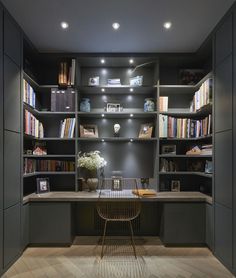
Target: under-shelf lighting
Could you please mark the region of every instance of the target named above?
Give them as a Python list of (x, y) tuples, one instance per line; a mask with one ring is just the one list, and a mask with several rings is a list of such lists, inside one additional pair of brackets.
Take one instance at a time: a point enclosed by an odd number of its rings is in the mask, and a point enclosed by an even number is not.
[(102, 88), (101, 91), (104, 92), (105, 92), (105, 88)]
[(171, 28), (172, 24), (171, 22), (165, 22), (163, 25), (166, 30), (167, 28), (167, 30)]
[(106, 69), (102, 69), (102, 73), (104, 76), (107, 72), (107, 70)]
[(133, 117), (133, 114), (130, 114), (130, 117)]
[(133, 142), (133, 139), (131, 137), (130, 142)]
[(134, 62), (133, 58), (132, 60), (131, 58), (129, 61), (130, 64), (133, 64)]
[(105, 142), (105, 140), (103, 139), (100, 141)]
[(118, 22), (114, 22), (112, 25), (112, 26), (114, 30), (118, 30), (120, 28), (120, 24)]
[(62, 29), (66, 30), (67, 28), (68, 30), (69, 24), (67, 22), (63, 21), (64, 22), (60, 22), (62, 23), (60, 24)]
[(105, 114), (100, 115), (103, 117), (105, 117)]
[(105, 64), (105, 59), (101, 59), (100, 62), (103, 64)]
[(129, 89), (131, 93), (132, 92), (135, 90), (132, 88)]

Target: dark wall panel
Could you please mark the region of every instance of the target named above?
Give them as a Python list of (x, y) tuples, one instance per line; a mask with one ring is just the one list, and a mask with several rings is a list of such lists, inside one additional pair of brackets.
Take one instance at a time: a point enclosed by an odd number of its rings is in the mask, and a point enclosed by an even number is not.
[(27, 246), (29, 243), (29, 204), (26, 204), (22, 206), (21, 220), (22, 236), (22, 250), (24, 250)]
[(213, 249), (213, 236), (214, 232), (213, 221), (213, 209), (212, 205), (208, 204), (206, 204), (206, 243), (211, 250)]
[(7, 208), (19, 202), (21, 197), (21, 166), (20, 168), (21, 162), (21, 153), (20, 134), (13, 132), (5, 131), (4, 135), (5, 140), (4, 149), (4, 208)]
[(226, 265), (228, 267), (232, 268), (232, 249), (233, 245), (232, 236), (232, 210), (225, 207), (221, 205), (216, 203), (215, 206), (215, 252), (216, 256), (222, 260)]
[(232, 51), (232, 15), (231, 15), (227, 17), (222, 24), (221, 24), (216, 32), (216, 36), (215, 55), (215, 61), (217, 66), (226, 56), (228, 56)]
[(3, 210), (0, 210), (0, 275), (1, 277), (1, 273), (3, 269), (3, 251), (2, 253), (3, 247)]
[(0, 210), (3, 209), (3, 11), (0, 5)]
[(215, 75), (215, 131), (217, 132), (229, 129), (232, 129), (232, 55), (230, 55), (216, 68)]
[(223, 132), (215, 134), (215, 201), (229, 208), (232, 208), (232, 165), (233, 161), (232, 160), (232, 130)]
[(20, 132), (21, 107), (20, 84), (20, 69), (6, 56), (4, 56), (4, 111), (4, 128), (10, 130), (17, 132)]
[(7, 54), (19, 67), (21, 64), (21, 55), (22, 51), (21, 42), (21, 32), (18, 26), (16, 26), (15, 22), (10, 18), (6, 12), (4, 14), (4, 53)]
[(21, 247), (21, 242), (20, 221), (20, 217), (21, 211), (20, 204), (16, 204), (18, 205), (13, 206), (8, 209), (4, 210), (4, 267), (8, 267), (6, 266), (11, 263), (20, 253)]

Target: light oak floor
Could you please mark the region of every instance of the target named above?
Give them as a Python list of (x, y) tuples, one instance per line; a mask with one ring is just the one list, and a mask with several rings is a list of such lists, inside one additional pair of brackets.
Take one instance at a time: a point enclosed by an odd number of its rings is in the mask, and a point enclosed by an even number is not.
[(100, 259), (101, 246), (97, 237), (77, 237), (74, 243), (71, 247), (53, 247), (27, 248), (22, 256), (8, 271), (3, 277), (5, 278), (12, 277), (22, 278), (35, 277), (59, 277), (106, 278), (154, 278), (158, 277), (167, 278), (172, 277), (181, 278), (186, 277), (190, 278), (201, 277), (220, 277), (218, 278), (234, 277), (226, 269), (211, 253), (207, 248), (188, 248), (164, 247), (160, 242), (158, 238), (150, 237), (135, 238), (136, 245), (138, 256), (137, 260), (134, 258), (132, 248), (126, 238), (108, 238), (104, 258)]

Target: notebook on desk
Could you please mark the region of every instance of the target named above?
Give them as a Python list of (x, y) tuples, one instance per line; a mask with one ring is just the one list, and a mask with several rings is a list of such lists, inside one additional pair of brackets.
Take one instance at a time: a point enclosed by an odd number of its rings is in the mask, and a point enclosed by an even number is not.
[(149, 189), (139, 189), (135, 190), (132, 190), (132, 193), (139, 196), (144, 197), (152, 197), (157, 195), (157, 192), (155, 190)]

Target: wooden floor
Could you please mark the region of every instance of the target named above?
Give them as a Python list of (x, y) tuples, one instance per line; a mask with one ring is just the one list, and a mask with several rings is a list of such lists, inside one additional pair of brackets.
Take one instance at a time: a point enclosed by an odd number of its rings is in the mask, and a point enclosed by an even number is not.
[(164, 247), (160, 242), (158, 238), (136, 238), (136, 245), (138, 256), (137, 260), (134, 258), (132, 248), (126, 239), (108, 238), (104, 258), (100, 259), (101, 246), (98, 242), (98, 238), (94, 237), (77, 237), (72, 247), (54, 248), (28, 248), (23, 255), (8, 271), (3, 277), (20, 277), (24, 278), (33, 277), (60, 277), (105, 278), (153, 278), (160, 277), (164, 278), (175, 277), (181, 278), (186, 277), (190, 278), (201, 277), (217, 277), (221, 278), (228, 277), (233, 277), (215, 257), (211, 253), (207, 248), (188, 248)]

